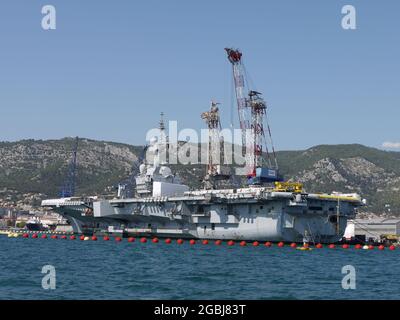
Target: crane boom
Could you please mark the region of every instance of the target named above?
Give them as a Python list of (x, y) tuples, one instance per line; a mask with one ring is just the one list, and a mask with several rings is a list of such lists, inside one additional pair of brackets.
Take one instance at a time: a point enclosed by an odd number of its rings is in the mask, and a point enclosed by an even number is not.
[[(242, 60), (242, 53), (237, 49), (225, 48), (228, 59), (232, 66), (233, 76), (240, 128), (242, 132), (242, 144), (245, 149), (245, 155), (248, 179), (250, 183), (272, 182), (281, 180), (278, 174), (278, 167), (270, 128), (267, 119), (267, 107), (266, 102), (261, 98), (261, 93), (249, 88), (245, 76), (245, 69)], [(265, 127), (267, 130), (270, 144), (273, 154), (270, 156)], [(267, 159), (263, 157), (265, 151)]]

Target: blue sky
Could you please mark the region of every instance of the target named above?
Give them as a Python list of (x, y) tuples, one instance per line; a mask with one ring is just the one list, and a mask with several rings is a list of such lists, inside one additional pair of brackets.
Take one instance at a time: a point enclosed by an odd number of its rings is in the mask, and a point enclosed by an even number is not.
[[(280, 150), (307, 148), (318, 144), (359, 143), (380, 148), (385, 141), (400, 142), (400, 87), (399, 0), (339, 1), (303, 0), (221, 1), (148, 0), (144, 1), (2, 0), (0, 6), (0, 140), (13, 141), (26, 138), (45, 139), (76, 136), (136, 144), (144, 143), (146, 131), (155, 126), (161, 111), (166, 113), (167, 119), (178, 120), (180, 128), (204, 128), (200, 113), (208, 109), (210, 99), (220, 101), (224, 127), (229, 125), (231, 109), (231, 70), (223, 49), (229, 45), (243, 50), (246, 67), (258, 91), (262, 92), (270, 107), (269, 113), (276, 147)], [(47, 4), (55, 5), (57, 12), (57, 30), (45, 31), (41, 28), (41, 7)], [(357, 11), (357, 30), (342, 30), (341, 25), (341, 7), (346, 4), (353, 4)]]

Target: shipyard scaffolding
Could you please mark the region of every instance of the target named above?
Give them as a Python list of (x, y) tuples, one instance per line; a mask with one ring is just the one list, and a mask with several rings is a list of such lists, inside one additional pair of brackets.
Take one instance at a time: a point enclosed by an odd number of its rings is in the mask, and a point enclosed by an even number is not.
[(217, 188), (221, 181), (228, 180), (231, 176), (230, 168), (222, 165), (224, 152), (224, 145), (220, 133), (221, 127), (218, 104), (220, 104), (212, 100), (210, 110), (201, 114), (201, 118), (206, 122), (208, 129), (207, 156), (207, 164), (206, 173), (203, 182), (205, 189), (213, 189)]

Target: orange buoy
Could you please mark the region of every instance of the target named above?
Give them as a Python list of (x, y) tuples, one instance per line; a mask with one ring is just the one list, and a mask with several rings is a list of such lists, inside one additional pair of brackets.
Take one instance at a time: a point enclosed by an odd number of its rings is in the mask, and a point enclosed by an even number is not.
[(53, 235), (52, 234), (51, 239), (57, 239), (58, 238), (57, 235)]
[(392, 245), (388, 248), (393, 251), (394, 250), (397, 248), (393, 245)]
[(156, 237), (152, 239), (153, 244), (154, 243), (158, 243), (159, 241), (157, 237)]
[(29, 234), (25, 233), (24, 233), (22, 237), (25, 238), (29, 238)]
[(333, 249), (335, 248), (335, 245), (333, 244), (329, 244), (328, 248)]
[(384, 250), (386, 248), (382, 245), (381, 245), (377, 248), (380, 250)]
[(177, 244), (182, 245), (184, 241), (182, 239), (178, 239), (177, 242)]
[(284, 247), (284, 243), (283, 242), (280, 242), (278, 243), (278, 247), (281, 247), (279, 248)]
[(204, 245), (208, 245), (209, 241), (207, 240), (203, 240), (202, 243)]
[(267, 247), (271, 247), (272, 245), (272, 243), (270, 242), (266, 242), (265, 245)]
[(290, 247), (292, 248), (296, 248), (297, 246), (297, 244), (295, 243), (291, 243)]
[(70, 238), (70, 240), (75, 240), (76, 238), (76, 236), (75, 235), (71, 235)]
[(192, 239), (189, 241), (190, 245), (195, 245), (196, 243), (197, 242), (193, 239)]
[(172, 242), (170, 238), (167, 238), (165, 241), (166, 244), (171, 244), (171, 242)]
[(47, 237), (47, 235), (46, 234), (42, 234), (41, 238), (44, 239), (48, 238)]
[(236, 243), (232, 240), (229, 240), (227, 244), (229, 245), (227, 246), (232, 246)]
[(357, 244), (353, 247), (356, 249), (361, 249), (362, 248), (361, 244)]
[(303, 246), (303, 248), (309, 248), (309, 243), (304, 243)]
[(36, 238), (34, 239), (38, 238), (38, 235), (37, 234), (33, 234), (32, 237), (32, 238)]
[(323, 245), (320, 243), (318, 243), (315, 247), (319, 249), (323, 248)]
[(373, 250), (375, 247), (373, 245), (369, 245), (368, 248), (369, 250)]
[(111, 239), (107, 236), (104, 236), (103, 239), (104, 241), (108, 241)]
[(91, 239), (93, 241), (97, 241), (97, 237), (93, 235)]
[(117, 242), (121, 242), (122, 240), (122, 238), (117, 236), (116, 238), (115, 236), (115, 241)]
[(222, 244), (222, 241), (220, 240), (216, 240), (215, 242), (215, 246), (216, 245), (218, 246)]
[(254, 241), (253, 244), (253, 246), (259, 246), (259, 242), (258, 241)]
[(129, 243), (131, 243), (135, 241), (135, 238), (133, 237), (129, 237), (128, 240)]
[(144, 237), (143, 236), (140, 240), (141, 243), (146, 243), (147, 241), (148, 240)]
[(80, 239), (82, 242), (85, 238), (85, 236), (83, 235), (82, 236), (81, 234)]
[(349, 245), (347, 244), (343, 244), (342, 248), (344, 249), (348, 249), (349, 247)]

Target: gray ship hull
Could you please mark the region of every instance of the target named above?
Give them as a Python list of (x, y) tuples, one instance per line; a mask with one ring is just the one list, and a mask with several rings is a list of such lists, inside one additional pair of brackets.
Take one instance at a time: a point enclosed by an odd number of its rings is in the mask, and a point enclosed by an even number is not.
[(51, 207), (70, 221), (76, 233), (88, 233), (103, 232), (121, 234), (128, 236), (150, 236), (180, 238), (263, 241), (301, 242), (306, 241), (326, 243), (336, 242), (342, 238), (347, 224), (347, 220), (355, 217), (357, 208), (361, 203), (358, 197), (350, 195), (299, 194), (288, 192), (275, 192), (269, 188), (253, 188), (188, 192), (184, 195), (177, 197), (161, 197), (84, 201), (69, 199), (45, 200), (42, 205)]

